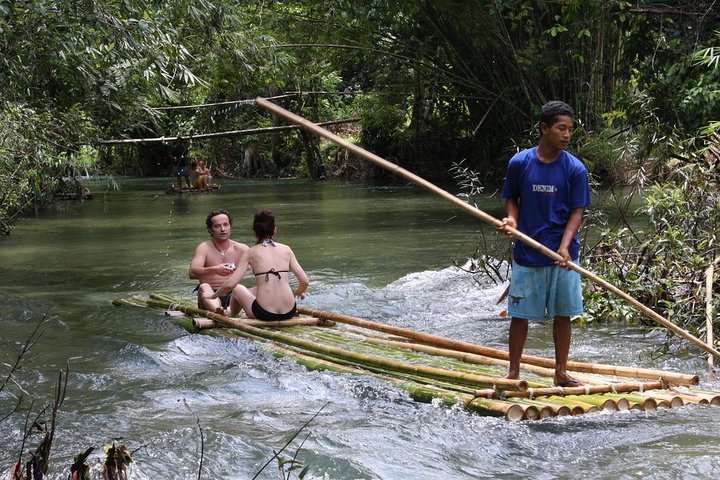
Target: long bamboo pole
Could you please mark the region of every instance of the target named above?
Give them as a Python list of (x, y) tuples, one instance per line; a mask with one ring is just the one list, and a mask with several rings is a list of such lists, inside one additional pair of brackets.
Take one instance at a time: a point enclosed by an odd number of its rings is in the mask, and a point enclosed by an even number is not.
[(395, 361), (380, 357), (352, 352), (342, 348), (330, 347), (314, 342), (305, 340), (288, 335), (252, 326), (240, 320), (200, 309), (194, 306), (177, 304), (155, 295), (150, 296), (157, 298), (148, 300), (148, 306), (152, 303), (184, 312), (202, 315), (224, 325), (241, 331), (254, 336), (319, 352), (341, 358), (345, 358), (383, 368), (444, 380), (455, 381), (471, 385), (483, 386), (501, 389), (516, 388), (523, 391), (529, 387), (527, 381), (465, 373), (405, 362)]
[[(341, 314), (306, 308), (298, 305), (298, 313), (304, 314), (381, 332), (406, 337), (432, 346), (507, 360), (509, 352), (467, 342), (386, 324), (357, 318)], [(696, 385), (700, 382), (698, 375), (689, 375), (650, 369), (646, 369), (580, 362), (576, 361), (568, 361), (567, 370), (590, 373), (619, 376), (629, 378), (638, 378), (655, 380), (659, 379), (669, 383), (683, 385)], [(523, 355), (521, 359), (522, 363), (550, 368), (554, 368), (554, 360), (547, 358), (528, 355)]]
[[(499, 227), (504, 226), (500, 220), (473, 206), (426, 180), (360, 147), (305, 119), (262, 98), (256, 98), (258, 105), (281, 116), (311, 132), (334, 142), (355, 154), (366, 159), (379, 166), (442, 197), (468, 213), (492, 225)], [(705, 351), (720, 359), (719, 352), (685, 330), (679, 327), (626, 293), (595, 274), (572, 262), (567, 262), (567, 267), (573, 270), (626, 301), (640, 312)], [(563, 259), (560, 255), (528, 236), (513, 228), (505, 227), (515, 238), (540, 251), (552, 259), (562, 261)]]
[[(710, 265), (706, 271), (706, 280), (705, 284), (706, 290), (706, 335), (707, 345), (712, 346), (714, 344), (713, 331), (714, 326), (713, 299), (713, 290), (714, 268), (715, 262)], [(708, 363), (709, 371), (711, 374), (714, 366), (714, 357), (708, 356)]]
[[(530, 419), (534, 417), (534, 410), (517, 404), (513, 401), (503, 401), (490, 398), (494, 391), (490, 390), (482, 394), (488, 394), (487, 398), (448, 390), (431, 384), (422, 384), (405, 380), (386, 374), (371, 372), (364, 368), (338, 363), (336, 359), (330, 360), (323, 360), (322, 355), (315, 352), (306, 352), (291, 346), (286, 348), (270, 341), (268, 343), (272, 349), (282, 355), (289, 356), (298, 363), (312, 370), (325, 370), (376, 377), (407, 391), (413, 400), (428, 402), (437, 397), (450, 406), (460, 401), (465, 408), (484, 414), (499, 415), (510, 421), (518, 421), (526, 418)], [(206, 333), (218, 336), (235, 337), (248, 336), (256, 340), (260, 340), (237, 330), (215, 329), (206, 329)], [(193, 322), (188, 317), (174, 320), (187, 329), (194, 328)], [(555, 410), (556, 414), (564, 414), (560, 411)]]

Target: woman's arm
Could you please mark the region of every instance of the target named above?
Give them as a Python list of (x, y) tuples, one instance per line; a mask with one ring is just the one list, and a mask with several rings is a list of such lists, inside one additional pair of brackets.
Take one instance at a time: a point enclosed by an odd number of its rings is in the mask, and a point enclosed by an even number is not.
[(214, 293), (213, 295), (207, 298), (214, 299), (226, 294), (234, 289), (235, 286), (238, 285), (244, 276), (248, 268), (249, 260), (249, 249), (243, 253), (235, 270)]
[(291, 272), (295, 275), (299, 283), (298, 288), (293, 292), (295, 296), (304, 299), (304, 294), (309, 284), (309, 279), (307, 275), (297, 260), (291, 248), (290, 250), (290, 263), (289, 267)]

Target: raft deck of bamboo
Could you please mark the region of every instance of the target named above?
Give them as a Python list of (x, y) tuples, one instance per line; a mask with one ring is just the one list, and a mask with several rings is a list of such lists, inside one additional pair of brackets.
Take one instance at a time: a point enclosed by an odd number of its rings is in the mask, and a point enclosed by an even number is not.
[(264, 343), (277, 355), (289, 358), (311, 370), (324, 370), (376, 377), (407, 391), (413, 400), (428, 402), (435, 400), (447, 405), (462, 404), (466, 409), (484, 414), (501, 416), (511, 421), (532, 420), (561, 415), (576, 415), (601, 411), (636, 410), (647, 411), (662, 408), (675, 408), (688, 404), (720, 405), (720, 393), (692, 388), (700, 382), (697, 376), (663, 371), (569, 361), (569, 373), (585, 384), (580, 387), (564, 388), (553, 385), (554, 361), (543, 357), (523, 356), (521, 367), (521, 380), (511, 380), (503, 378), (507, 371), (507, 352), (465, 342), (329, 312), (299, 308), (300, 317), (285, 321), (269, 322), (228, 317), (197, 308), (193, 302), (153, 293), (148, 299), (115, 300), (113, 304), (155, 308), (185, 314), (174, 317), (175, 321), (191, 332), (234, 338), (244, 338)]

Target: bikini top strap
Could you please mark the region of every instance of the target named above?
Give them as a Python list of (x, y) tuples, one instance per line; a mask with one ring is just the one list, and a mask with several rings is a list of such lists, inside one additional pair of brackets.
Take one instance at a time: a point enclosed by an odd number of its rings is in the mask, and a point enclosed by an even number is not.
[(290, 272), (287, 270), (275, 270), (275, 268), (271, 268), (271, 269), (265, 272), (256, 273), (255, 276), (258, 276), (265, 275), (266, 279), (266, 281), (269, 280), (269, 275), (274, 275), (278, 277), (278, 280), (282, 278), (280, 274), (280, 272)]

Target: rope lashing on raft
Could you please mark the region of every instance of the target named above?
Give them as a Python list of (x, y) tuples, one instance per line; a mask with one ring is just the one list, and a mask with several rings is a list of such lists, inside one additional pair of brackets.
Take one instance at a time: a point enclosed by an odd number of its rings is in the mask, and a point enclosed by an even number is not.
[(617, 394), (618, 393), (615, 387), (615, 384), (613, 383), (610, 384), (611, 391), (613, 394)]
[(534, 388), (530, 387), (529, 387), (527, 391), (528, 391), (529, 395), (529, 399), (532, 400), (533, 400), (534, 396)]

